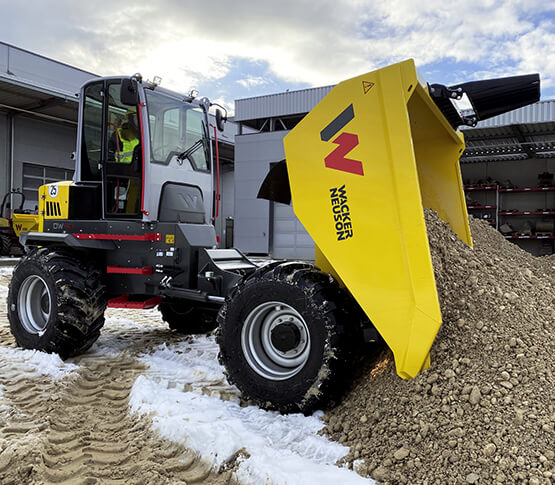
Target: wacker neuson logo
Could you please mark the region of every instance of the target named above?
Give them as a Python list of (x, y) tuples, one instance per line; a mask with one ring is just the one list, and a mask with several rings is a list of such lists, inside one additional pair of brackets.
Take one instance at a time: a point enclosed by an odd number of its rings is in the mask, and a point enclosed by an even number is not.
[(324, 162), (326, 167), (332, 169), (363, 176), (364, 174), (362, 161), (345, 158), (352, 150), (358, 146), (359, 142), (358, 136), (354, 133), (342, 132), (336, 138), (332, 140), (347, 124), (355, 118), (354, 108), (352, 103), (344, 110), (320, 132), (321, 141), (328, 142), (331, 140), (335, 144), (339, 146), (325, 157)]
[(330, 189), (330, 195), (333, 217), (335, 225), (337, 240), (342, 241), (353, 237), (353, 233), (352, 224), (345, 184), (340, 187)]

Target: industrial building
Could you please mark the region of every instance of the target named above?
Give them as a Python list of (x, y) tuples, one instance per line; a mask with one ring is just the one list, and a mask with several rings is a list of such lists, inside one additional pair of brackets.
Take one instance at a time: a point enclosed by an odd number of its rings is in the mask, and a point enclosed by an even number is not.
[[(478, 123), (477, 127), (464, 129), (466, 149), (461, 158), (461, 168), (467, 196), (467, 206), (471, 215), (485, 219), (493, 226), (501, 230), (507, 238), (536, 255), (553, 254), (555, 210), (555, 183), (552, 176), (555, 171), (555, 100), (547, 100)], [(291, 206), (255, 198), (258, 190), (272, 163), (284, 159), (283, 138), (333, 87), (329, 86), (237, 100), (235, 104), (235, 120), (239, 125), (239, 133), (235, 139), (235, 245), (246, 252), (268, 254), (276, 258), (314, 259), (314, 243), (295, 215)], [(247, 133), (246, 129), (257, 130)]]
[[(467, 204), (472, 215), (486, 219), (507, 237), (534, 254), (552, 254), (554, 245), (555, 197), (555, 182), (548, 177), (555, 172), (555, 100), (547, 100), (479, 123), (477, 127), (464, 129), (467, 147), (461, 159), (462, 174), (467, 190)], [(225, 132), (218, 136), (221, 165), (221, 188), (220, 215), (215, 224), (222, 246), (234, 245), (246, 253), (268, 255), (277, 258), (314, 259), (314, 243), (294, 214), (291, 206), (257, 199), (257, 192), (272, 163), (284, 159), (282, 138), (333, 88), (329, 86), (236, 100), (234, 122), (227, 123)], [(13, 188), (21, 189), (26, 197), (26, 208), (33, 210), (38, 203), (38, 187), (45, 183), (72, 178), (74, 165), (71, 155), (75, 152), (79, 89), (82, 84), (97, 75), (16, 47), (0, 42), (0, 196)], [(537, 177), (546, 174), (542, 180)]]

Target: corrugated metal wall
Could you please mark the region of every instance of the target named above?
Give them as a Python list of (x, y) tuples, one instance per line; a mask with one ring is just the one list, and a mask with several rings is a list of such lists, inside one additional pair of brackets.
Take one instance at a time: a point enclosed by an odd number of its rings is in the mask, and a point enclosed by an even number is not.
[(270, 226), (269, 201), (257, 199), (257, 194), (261, 184), (266, 176), (272, 162), (276, 162), (284, 158), (282, 139), (286, 132), (270, 132), (265, 133), (236, 136), (235, 143), (235, 246), (245, 252), (268, 254), (270, 246), (269, 242)]
[[(20, 116), (16, 116), (14, 128), (14, 158), (13, 175), (14, 187), (23, 188), (23, 164), (60, 168), (73, 170), (75, 162), (71, 158), (71, 153), (75, 151), (76, 137), (76, 127), (63, 124)], [(24, 208), (34, 209), (36, 202), (30, 201)]]
[(327, 86), (321, 87), (257, 97), (238, 100), (235, 101), (235, 121), (241, 121), (306, 113), (308, 113), (334, 86)]
[(271, 220), (272, 227), (271, 238), (271, 256), (278, 259), (284, 258), (289, 259), (314, 260), (315, 243), (296, 216), (291, 205), (285, 205), (280, 203), (272, 202)]
[[(546, 100), (500, 115), (478, 123), (476, 128), (510, 125), (510, 124), (531, 123), (547, 122), (555, 120), (555, 100)], [(467, 130), (472, 130), (472, 128), (467, 128)]]
[(72, 96), (78, 92), (80, 86), (89, 79), (96, 77), (96, 75), (65, 64), (4, 43), (0, 42), (0, 72), (5, 79), (12, 79), (19, 84), (31, 84), (39, 89), (54, 90)]

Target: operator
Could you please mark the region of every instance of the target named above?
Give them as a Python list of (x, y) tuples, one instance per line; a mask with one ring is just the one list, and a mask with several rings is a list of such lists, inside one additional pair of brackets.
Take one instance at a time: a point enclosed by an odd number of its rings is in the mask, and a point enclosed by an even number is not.
[(137, 121), (137, 113), (131, 109), (126, 112), (126, 118), (122, 126), (115, 131), (114, 132), (110, 139), (108, 148), (109, 154), (114, 156), (114, 161), (120, 163), (126, 163), (128, 164), (132, 162), (135, 149), (139, 144), (139, 133)]

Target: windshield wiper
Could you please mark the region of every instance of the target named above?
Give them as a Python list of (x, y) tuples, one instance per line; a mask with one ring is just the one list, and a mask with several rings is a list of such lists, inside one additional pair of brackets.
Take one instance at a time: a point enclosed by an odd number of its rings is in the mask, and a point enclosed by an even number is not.
[(178, 160), (183, 160), (193, 153), (195, 151), (201, 146), (203, 145), (203, 141), (204, 140), (200, 139), (196, 142), (186, 150), (183, 152), (177, 155)]

